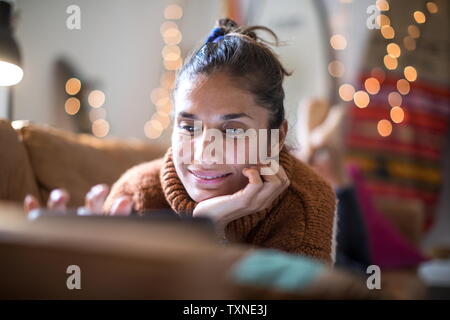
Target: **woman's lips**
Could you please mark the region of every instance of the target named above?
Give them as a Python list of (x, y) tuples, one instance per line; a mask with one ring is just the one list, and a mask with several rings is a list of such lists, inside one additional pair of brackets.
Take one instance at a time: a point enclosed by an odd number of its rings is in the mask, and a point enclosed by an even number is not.
[(194, 176), (195, 180), (199, 182), (199, 183), (208, 184), (215, 184), (223, 182), (226, 178), (230, 176), (232, 173), (226, 173), (215, 171), (201, 171), (191, 170), (187, 170)]

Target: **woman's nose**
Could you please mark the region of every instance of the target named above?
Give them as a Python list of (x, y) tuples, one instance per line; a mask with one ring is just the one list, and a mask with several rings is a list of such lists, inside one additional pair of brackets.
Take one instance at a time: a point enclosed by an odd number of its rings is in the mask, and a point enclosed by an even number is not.
[(211, 129), (204, 129), (201, 135), (194, 139), (194, 162), (201, 164), (223, 164), (224, 146), (223, 136), (221, 131), (217, 129), (209, 128)]

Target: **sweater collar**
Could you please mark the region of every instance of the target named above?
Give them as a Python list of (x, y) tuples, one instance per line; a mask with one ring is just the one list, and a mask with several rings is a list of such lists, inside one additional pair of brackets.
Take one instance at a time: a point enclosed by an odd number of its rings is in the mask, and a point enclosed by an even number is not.
[[(189, 195), (181, 181), (176, 171), (173, 161), (172, 148), (169, 148), (164, 157), (163, 165), (160, 172), (160, 178), (162, 189), (166, 199), (173, 210), (180, 215), (192, 216), (193, 211), (197, 203)], [(284, 196), (286, 191), (274, 201), (270, 207), (260, 212), (247, 216), (243, 217), (232, 222), (227, 226), (228, 234), (234, 234), (233, 238), (236, 240), (243, 237), (262, 219), (271, 212), (274, 207), (277, 207)], [(292, 180), (292, 175), (293, 157), (285, 147), (280, 151), (280, 165), (284, 168), (289, 179)]]

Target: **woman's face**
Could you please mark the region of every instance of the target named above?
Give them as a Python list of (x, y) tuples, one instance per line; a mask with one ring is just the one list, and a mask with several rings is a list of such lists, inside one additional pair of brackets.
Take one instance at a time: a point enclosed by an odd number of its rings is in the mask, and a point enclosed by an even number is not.
[[(173, 159), (177, 173), (191, 198), (198, 202), (218, 196), (232, 194), (243, 188), (247, 185), (248, 179), (241, 173), (244, 168), (252, 166), (249, 162), (249, 153), (258, 151), (249, 148), (248, 138), (244, 140), (245, 162), (238, 161), (237, 142), (239, 138), (234, 139), (233, 152), (225, 151), (226, 143), (219, 144), (219, 148), (211, 153), (211, 144), (216, 140), (207, 133), (209, 129), (214, 129), (223, 135), (223, 142), (227, 137), (239, 135), (243, 130), (254, 129), (268, 129), (269, 114), (268, 110), (256, 104), (251, 93), (239, 87), (230, 77), (223, 73), (216, 73), (209, 76), (200, 75), (193, 79), (181, 81), (175, 96), (175, 119), (172, 140)], [(194, 126), (200, 120), (202, 127)]]

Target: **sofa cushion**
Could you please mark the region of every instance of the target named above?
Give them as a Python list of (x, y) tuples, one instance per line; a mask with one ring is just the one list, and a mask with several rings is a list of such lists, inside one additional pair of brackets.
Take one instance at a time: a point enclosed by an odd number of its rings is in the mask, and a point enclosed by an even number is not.
[(39, 198), (39, 194), (32, 169), (26, 151), (17, 134), (12, 127), (10, 122), (6, 120), (0, 119), (0, 200), (5, 200), (9, 201), (22, 202), (27, 193), (32, 194)]
[(100, 139), (86, 134), (76, 134), (49, 127), (33, 125), (26, 125), (17, 129), (27, 150), (32, 167), (35, 174), (42, 200), (47, 201), (50, 191), (55, 188), (64, 188), (69, 192), (70, 196), (69, 206), (75, 207), (83, 205), (85, 195), (94, 184), (104, 183), (110, 185), (114, 183), (124, 171), (136, 164), (154, 159), (163, 155), (166, 150), (160, 146), (148, 144), (137, 140)]

